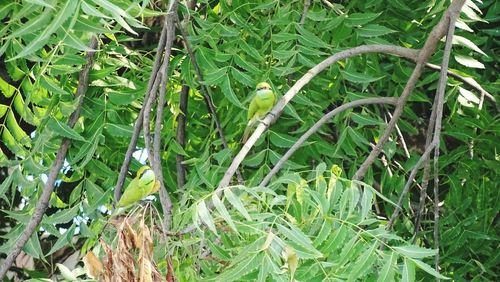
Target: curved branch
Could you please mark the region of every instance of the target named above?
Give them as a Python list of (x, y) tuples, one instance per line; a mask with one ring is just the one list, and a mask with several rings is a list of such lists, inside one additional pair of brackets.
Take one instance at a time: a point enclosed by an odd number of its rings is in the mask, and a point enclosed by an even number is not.
[[(0, 267), (0, 281), (2, 281), (6, 273), (20, 253), (23, 247), (35, 231), (36, 228), (41, 221), (44, 214), (48, 206), (50, 198), (55, 186), (55, 182), (65, 160), (71, 140), (67, 138), (63, 138), (55, 159), (53, 163), (41, 196), (26, 227), (7, 256)], [(86, 55), (87, 62), (80, 72), (77, 90), (75, 97), (78, 101), (77, 107), (70, 117), (68, 123), (69, 128), (73, 128), (79, 117), (83, 104), (84, 96), (88, 87), (89, 73), (93, 63), (95, 51), (88, 51)], [(92, 36), (89, 47), (93, 50), (97, 49), (98, 41), (97, 36)]]
[(219, 188), (228, 186), (231, 178), (240, 164), (257, 140), (269, 126), (273, 122), (277, 119), (285, 107), (290, 101), (300, 90), (304, 86), (313, 78), (322, 71), (331, 65), (338, 61), (361, 54), (370, 53), (384, 53), (391, 54), (415, 60), (418, 58), (419, 50), (410, 49), (397, 46), (387, 45), (363, 45), (342, 51), (329, 57), (317, 65), (312, 68), (297, 81), (278, 102), (271, 111), (257, 127), (253, 133), (244, 145), (227, 170), (218, 186)]
[(313, 134), (324, 124), (334, 117), (336, 115), (348, 109), (359, 106), (375, 104), (396, 104), (398, 98), (393, 98), (381, 97), (379, 98), (372, 98), (362, 99), (350, 102), (342, 105), (329, 112), (325, 115), (319, 120), (300, 137), (293, 145), (281, 158), (273, 168), (260, 183), (259, 186), (266, 186), (274, 175), (279, 171), (284, 164), (295, 151)]
[(449, 18), (460, 13), (461, 8), (465, 2), (465, 0), (456, 0), (451, 3), (450, 6), (441, 20), (433, 29), (423, 47), (419, 53), (416, 66), (407, 83), (400, 97), (397, 105), (392, 117), (374, 149), (370, 153), (353, 177), (353, 180), (361, 180), (368, 169), (380, 153), (383, 148), (402, 113), (405, 105), (417, 82), (427, 61), (434, 52), (440, 39), (446, 34), (449, 26)]

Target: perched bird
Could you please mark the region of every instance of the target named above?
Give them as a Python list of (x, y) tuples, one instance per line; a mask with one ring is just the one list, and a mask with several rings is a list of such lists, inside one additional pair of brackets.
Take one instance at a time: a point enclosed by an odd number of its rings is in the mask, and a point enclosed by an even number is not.
[(137, 202), (147, 196), (157, 192), (159, 188), (160, 184), (156, 179), (154, 171), (148, 166), (142, 166), (137, 172), (136, 176), (130, 183), (125, 190), (117, 205), (118, 208), (122, 208), (128, 206)]
[(246, 142), (249, 136), (251, 130), (255, 123), (264, 117), (273, 107), (276, 101), (276, 97), (272, 90), (270, 85), (265, 82), (259, 82), (256, 87), (256, 91), (255, 95), (251, 101), (248, 112), (248, 123), (243, 135), (242, 143)]

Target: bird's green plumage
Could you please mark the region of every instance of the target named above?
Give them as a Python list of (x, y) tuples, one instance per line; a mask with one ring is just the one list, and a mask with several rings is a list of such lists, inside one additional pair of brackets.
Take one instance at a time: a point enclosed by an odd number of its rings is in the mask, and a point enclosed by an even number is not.
[(258, 84), (257, 83), (256, 92), (250, 104), (247, 117), (248, 123), (243, 136), (242, 142), (246, 142), (251, 129), (256, 122), (264, 117), (273, 107), (276, 101), (276, 97), (271, 88), (269, 84), (265, 82), (262, 82)]
[(149, 195), (154, 193), (158, 190), (159, 186), (159, 182), (156, 180), (155, 175), (149, 166), (144, 166), (139, 169), (136, 176), (130, 183), (125, 190), (125, 191), (117, 205), (119, 208), (128, 206), (137, 202)]

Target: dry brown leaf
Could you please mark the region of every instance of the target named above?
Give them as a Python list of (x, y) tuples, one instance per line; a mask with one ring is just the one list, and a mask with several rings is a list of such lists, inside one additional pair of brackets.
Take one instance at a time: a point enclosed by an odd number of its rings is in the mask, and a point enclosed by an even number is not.
[(102, 279), (102, 281), (107, 282), (115, 281), (111, 278), (113, 278), (113, 264), (114, 266), (113, 259), (113, 253), (109, 246), (103, 241), (101, 239), (101, 245), (103, 248), (106, 255), (104, 262), (104, 273)]
[(90, 251), (83, 257), (83, 261), (85, 265), (88, 270), (88, 274), (87, 275), (93, 278), (97, 278), (100, 274), (104, 272), (104, 270), (103, 266), (101, 262), (95, 255), (92, 251)]
[(151, 263), (147, 258), (141, 257), (139, 259), (139, 282), (151, 282), (153, 281), (152, 276), (152, 267)]

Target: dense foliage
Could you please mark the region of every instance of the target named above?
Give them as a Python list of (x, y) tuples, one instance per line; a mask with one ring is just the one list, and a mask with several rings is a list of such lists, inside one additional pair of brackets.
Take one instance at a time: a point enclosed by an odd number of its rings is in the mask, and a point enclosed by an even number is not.
[[(163, 278), (171, 271), (179, 281), (205, 280), (222, 281), (242, 280), (277, 281), (412, 280), (446, 276), (459, 281), (494, 281), (499, 270), (499, 220), (500, 200), (497, 137), (499, 130), (497, 105), (491, 93), (498, 93), (498, 30), (493, 25), (499, 21), (500, 4), (495, 0), (467, 1), (457, 25), (447, 86), (440, 160), (440, 275), (430, 266), (434, 255), (432, 189), (431, 180), (421, 228), (413, 244), (415, 217), (420, 196), (419, 177), (403, 205), (403, 214), (390, 232), (384, 229), (410, 172), (425, 148), (425, 135), (440, 73), (427, 67), (382, 153), (361, 182), (349, 180), (378, 141), (394, 107), (377, 105), (350, 109), (336, 116), (295, 153), (269, 185), (257, 188), (261, 180), (303, 133), (327, 112), (345, 103), (367, 97), (399, 97), (415, 65), (412, 61), (387, 54), (364, 54), (336, 63), (319, 74), (288, 104), (278, 121), (260, 138), (241, 168), (245, 186), (216, 187), (241, 145), (240, 141), (246, 122), (246, 110), (257, 82), (268, 81), (279, 98), (309, 69), (334, 53), (365, 44), (388, 44), (420, 49), (448, 6), (450, 1), (285, 1), (267, 0), (245, 1), (199, 1), (193, 10), (180, 1), (178, 15), (187, 32), (203, 77), (201, 82), (179, 34), (175, 39), (168, 72), (167, 107), (161, 131), (164, 183), (174, 203), (172, 234), (194, 223), (198, 227), (192, 234), (162, 237), (157, 217), (162, 217), (161, 204), (154, 198), (153, 209), (137, 207), (132, 213), (151, 225), (154, 264)], [(79, 271), (83, 265), (78, 259), (67, 260), (75, 252), (81, 257), (92, 250), (102, 260), (118, 243), (122, 229), (106, 224), (113, 201), (113, 190), (140, 110), (142, 106), (167, 5), (164, 1), (112, 0), (18, 1), (0, 0), (0, 209), (0, 253), (8, 254), (33, 212), (62, 139), (70, 138), (71, 144), (44, 219), (23, 250), (25, 261), (16, 262), (15, 272), (18, 278), (49, 278), (65, 270), (57, 262)], [(93, 64), (80, 118), (73, 129), (65, 124), (78, 103), (74, 96), (90, 38), (98, 33), (100, 44)], [(207, 85), (229, 146), (224, 148), (202, 94), (200, 84)], [(143, 138), (139, 138), (127, 183), (146, 161), (147, 155)], [(185, 186), (178, 186), (175, 155), (183, 155), (187, 174)], [(177, 116), (186, 115), (185, 147), (176, 140)], [(179, 111), (182, 85), (190, 87), (187, 112)], [(439, 46), (430, 63), (440, 65), (443, 46)], [(208, 209), (205, 200), (213, 200), (214, 211)]]

